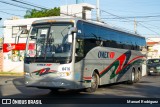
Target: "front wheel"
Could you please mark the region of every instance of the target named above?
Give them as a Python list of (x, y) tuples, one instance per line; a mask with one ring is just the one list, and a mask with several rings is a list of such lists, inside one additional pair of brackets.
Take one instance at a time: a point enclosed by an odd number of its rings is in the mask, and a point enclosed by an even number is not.
[(99, 78), (98, 74), (94, 72), (92, 76), (91, 83), (91, 87), (87, 88), (86, 91), (89, 92), (95, 92), (98, 88), (99, 82)]
[(128, 81), (129, 84), (133, 84), (134, 83), (136, 79), (134, 78), (136, 77), (135, 74), (135, 70), (133, 69), (131, 73), (131, 80)]
[(142, 77), (142, 73), (140, 69), (138, 69), (138, 73), (137, 82), (140, 81), (141, 77)]

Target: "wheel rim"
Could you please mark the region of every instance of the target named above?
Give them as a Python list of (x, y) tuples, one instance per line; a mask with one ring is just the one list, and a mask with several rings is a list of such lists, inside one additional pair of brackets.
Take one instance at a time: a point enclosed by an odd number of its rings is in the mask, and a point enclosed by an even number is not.
[(136, 80), (135, 79), (135, 74), (133, 70), (132, 72), (132, 81)]

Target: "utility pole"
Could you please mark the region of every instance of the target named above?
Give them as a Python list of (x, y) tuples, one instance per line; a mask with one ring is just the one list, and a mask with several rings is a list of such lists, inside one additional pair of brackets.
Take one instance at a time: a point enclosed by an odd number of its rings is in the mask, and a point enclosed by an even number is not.
[(67, 10), (67, 17), (68, 15), (68, 0), (66, 0)]
[(76, 0), (76, 4), (83, 3), (85, 1), (83, 0)]
[(137, 22), (135, 18), (134, 19), (134, 31), (136, 35), (137, 33)]
[(100, 13), (99, 4), (99, 0), (97, 0), (96, 8), (97, 12), (97, 21), (100, 21)]

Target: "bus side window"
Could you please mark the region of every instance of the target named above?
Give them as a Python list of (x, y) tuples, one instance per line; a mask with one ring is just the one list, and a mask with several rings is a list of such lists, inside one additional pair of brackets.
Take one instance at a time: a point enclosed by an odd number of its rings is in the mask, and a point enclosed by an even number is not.
[(76, 44), (76, 53), (78, 57), (83, 57), (84, 55), (84, 48), (83, 50), (84, 45), (84, 41), (80, 39), (77, 39)]

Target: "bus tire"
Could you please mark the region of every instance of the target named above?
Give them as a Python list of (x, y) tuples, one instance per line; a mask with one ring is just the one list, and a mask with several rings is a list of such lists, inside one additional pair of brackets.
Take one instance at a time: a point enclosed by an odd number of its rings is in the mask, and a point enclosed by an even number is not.
[(131, 84), (135, 83), (136, 78), (135, 80), (136, 76), (135, 78), (135, 69), (132, 69), (131, 76), (131, 80), (128, 81), (129, 84)]
[(138, 70), (136, 71), (135, 72), (135, 82), (134, 80), (135, 83), (139, 81), (139, 70)]
[(136, 82), (140, 81), (141, 77), (142, 77), (142, 73), (140, 69), (138, 69), (138, 81)]
[(98, 88), (99, 82), (99, 78), (98, 74), (94, 72), (92, 76), (91, 83), (91, 87), (87, 88), (86, 91), (92, 93), (90, 92), (95, 92)]

